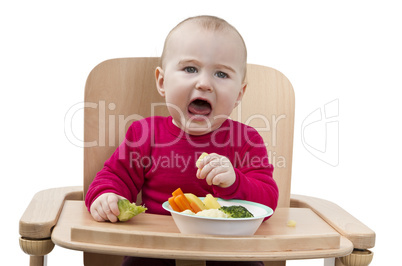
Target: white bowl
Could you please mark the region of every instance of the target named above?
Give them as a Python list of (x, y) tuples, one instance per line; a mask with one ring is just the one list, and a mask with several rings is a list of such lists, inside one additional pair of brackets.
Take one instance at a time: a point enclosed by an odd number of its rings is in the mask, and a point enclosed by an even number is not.
[[(262, 204), (241, 200), (225, 200), (217, 198), (219, 204), (222, 206), (241, 205), (247, 208), (254, 216), (249, 218), (218, 218), (204, 217), (178, 212), (173, 210), (167, 200), (162, 206), (166, 210), (170, 212), (180, 232), (186, 234), (201, 234), (214, 235), (237, 236), (247, 236), (254, 235), (265, 217), (271, 216), (273, 213), (272, 209)], [(202, 201), (203, 197), (199, 197)]]

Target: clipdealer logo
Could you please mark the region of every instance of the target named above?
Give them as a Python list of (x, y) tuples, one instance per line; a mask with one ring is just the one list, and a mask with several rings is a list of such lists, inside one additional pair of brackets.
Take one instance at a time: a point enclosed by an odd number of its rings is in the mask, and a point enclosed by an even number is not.
[[(97, 102), (79, 102), (70, 107), (66, 113), (64, 121), (64, 129), (67, 140), (72, 144), (80, 148), (101, 147), (115, 147), (124, 141), (126, 129), (133, 121), (139, 121), (145, 118), (138, 114), (125, 115), (114, 112), (117, 107), (115, 103), (108, 103), (105, 101), (101, 100)], [(257, 131), (269, 134), (263, 145), (267, 148), (268, 156), (271, 163), (277, 168), (284, 168), (287, 166), (285, 156), (272, 150), (271, 147), (276, 147), (279, 136), (277, 134), (279, 129), (282, 125), (281, 121), (287, 119), (286, 114), (272, 114), (268, 117), (261, 114), (253, 114), (246, 119), (242, 119), (241, 102), (237, 108), (236, 114), (237, 120), (245, 120), (244, 124), (249, 125), (258, 122)], [(97, 132), (90, 139), (84, 140), (75, 132), (73, 124), (79, 113), (83, 113), (85, 109), (90, 110), (98, 120), (94, 122), (94, 127)], [(232, 139), (222, 143), (216, 138), (217, 132), (228, 130), (223, 128), (220, 130), (216, 130), (212, 135), (211, 140), (214, 146), (220, 147), (230, 145), (241, 145), (240, 139)], [(165, 103), (153, 103), (151, 106), (151, 116), (153, 116), (157, 108), (168, 105)], [(210, 145), (210, 143), (196, 143), (187, 136), (189, 143), (194, 146), (203, 147)], [(155, 145), (166, 147), (176, 144), (175, 142), (161, 143), (155, 143), (151, 142)], [(133, 147), (139, 145), (146, 139), (141, 138), (135, 143), (127, 142)], [(248, 139), (249, 144), (253, 144), (253, 140)], [(250, 158), (254, 162), (259, 158)], [(170, 106), (176, 108), (180, 111), (176, 106)], [(180, 139), (176, 138), (176, 142)], [(143, 126), (146, 130), (146, 125)]]
[(306, 150), (318, 159), (334, 167), (339, 166), (339, 98), (329, 102), (323, 106), (314, 110), (303, 121), (301, 127), (301, 141)]

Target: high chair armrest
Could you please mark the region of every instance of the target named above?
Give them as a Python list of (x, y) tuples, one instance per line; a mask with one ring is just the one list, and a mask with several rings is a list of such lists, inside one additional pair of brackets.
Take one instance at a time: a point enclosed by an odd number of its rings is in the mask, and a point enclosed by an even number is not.
[(292, 193), (290, 203), (291, 207), (304, 208), (309, 208), (312, 210), (342, 235), (349, 239), (353, 244), (355, 249), (366, 249), (374, 247), (375, 243), (375, 232), (354, 217), (339, 206), (329, 201), (323, 199), (300, 195), (293, 195)]
[(82, 186), (75, 186), (73, 187), (65, 187), (49, 189), (38, 192), (34, 196), (21, 218), (19, 224), (19, 232), (22, 237), (28, 239), (41, 239), (50, 238), (52, 229), (56, 224), (64, 204), (64, 200), (83, 200), (83, 190)]

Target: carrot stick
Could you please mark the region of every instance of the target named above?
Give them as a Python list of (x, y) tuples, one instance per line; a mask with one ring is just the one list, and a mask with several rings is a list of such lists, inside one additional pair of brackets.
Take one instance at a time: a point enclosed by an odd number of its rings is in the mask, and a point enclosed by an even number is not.
[(178, 207), (174, 200), (174, 196), (173, 196), (169, 198), (168, 201), (170, 205), (174, 211), (181, 212), (180, 208)]
[(190, 202), (190, 205), (194, 211), (194, 213), (196, 213), (202, 210), (200, 208), (195, 202)]
[(183, 190), (182, 192), (181, 188), (177, 188), (172, 194), (174, 197), (180, 195), (184, 195)]
[(181, 211), (187, 210), (188, 209), (194, 212), (194, 211), (191, 207), (189, 202), (184, 195), (179, 195), (175, 197), (174, 196), (174, 200), (178, 207), (179, 207)]

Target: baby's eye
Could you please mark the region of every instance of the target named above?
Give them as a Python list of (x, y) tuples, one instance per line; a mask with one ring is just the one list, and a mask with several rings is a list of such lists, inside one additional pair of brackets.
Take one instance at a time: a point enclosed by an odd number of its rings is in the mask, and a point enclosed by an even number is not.
[(192, 66), (188, 67), (185, 67), (184, 70), (185, 72), (190, 73), (197, 73), (197, 69), (194, 67), (190, 67)]
[(228, 78), (228, 74), (224, 73), (225, 72), (217, 71), (219, 72), (215, 73), (215, 77), (216, 76), (219, 78)]

